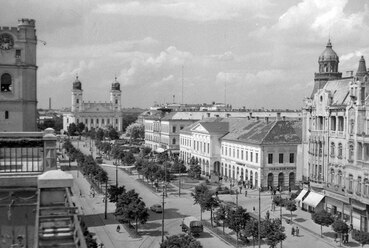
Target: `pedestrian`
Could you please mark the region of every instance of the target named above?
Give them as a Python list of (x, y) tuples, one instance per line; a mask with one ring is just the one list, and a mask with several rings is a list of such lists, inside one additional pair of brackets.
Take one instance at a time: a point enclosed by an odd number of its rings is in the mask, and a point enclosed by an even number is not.
[(247, 190), (245, 190), (245, 197), (247, 197)]
[(116, 230), (119, 234), (120, 230), (120, 225), (118, 225), (116, 229)]
[(295, 229), (296, 228), (292, 227), (291, 232), (292, 236), (296, 235), (295, 234)]
[(345, 243), (348, 243), (349, 235), (348, 233), (345, 233)]
[(240, 191), (240, 194), (242, 194), (242, 186), (239, 187)]
[(254, 205), (253, 209), (254, 213), (256, 211), (255, 207)]
[(266, 219), (269, 219), (270, 215), (269, 209), (266, 213)]
[(296, 231), (296, 236), (299, 236), (299, 229), (296, 225), (296, 228), (295, 233)]

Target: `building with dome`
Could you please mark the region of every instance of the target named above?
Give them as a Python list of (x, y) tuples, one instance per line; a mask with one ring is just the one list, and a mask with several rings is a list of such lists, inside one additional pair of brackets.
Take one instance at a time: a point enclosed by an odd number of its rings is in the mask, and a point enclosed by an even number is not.
[(322, 207), (337, 217), (344, 220), (356, 230), (368, 231), (369, 203), (369, 80), (369, 73), (366, 66), (364, 56), (360, 57), (356, 74), (351, 73), (348, 77), (342, 77), (342, 73), (338, 71), (339, 58), (332, 48), (332, 44), (329, 40), (326, 48), (318, 59), (319, 72), (315, 74), (315, 84), (311, 97), (305, 99), (305, 106), (303, 107), (302, 160), (303, 165), (301, 173), (296, 173), (302, 175), (303, 189), (297, 200), (301, 207), (312, 212)]
[(71, 123), (75, 123), (76, 125), (81, 122), (90, 130), (93, 128), (106, 128), (110, 126), (114, 128), (118, 131), (122, 131), (123, 118), (123, 114), (121, 110), (121, 96), (120, 83), (116, 80), (111, 84), (110, 95), (110, 102), (85, 102), (83, 99), (83, 95), (82, 84), (77, 75), (77, 77), (73, 83), (71, 94), (71, 111), (63, 114), (63, 129), (68, 131), (68, 127)]

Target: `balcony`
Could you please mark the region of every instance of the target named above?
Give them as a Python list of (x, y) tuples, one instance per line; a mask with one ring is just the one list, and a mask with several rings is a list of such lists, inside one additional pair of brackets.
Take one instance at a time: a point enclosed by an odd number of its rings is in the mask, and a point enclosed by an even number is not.
[[(345, 195), (346, 188), (344, 187), (346, 186), (342, 186), (337, 184), (327, 183), (326, 185), (325, 183), (324, 189), (338, 194)], [(348, 193), (348, 190), (347, 191)]]

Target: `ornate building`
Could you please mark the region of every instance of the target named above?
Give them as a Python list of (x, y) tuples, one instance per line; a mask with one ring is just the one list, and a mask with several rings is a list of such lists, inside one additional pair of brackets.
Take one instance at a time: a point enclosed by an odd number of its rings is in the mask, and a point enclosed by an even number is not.
[(0, 117), (0, 131), (37, 131), (36, 121), (37, 115), (37, 80), (36, 49), (37, 41), (35, 25), (35, 20), (31, 19), (18, 19), (18, 27), (0, 27)]
[(356, 75), (342, 78), (342, 74), (338, 72), (338, 56), (333, 50), (329, 40), (326, 50), (319, 58), (319, 73), (315, 74), (315, 86), (311, 97), (306, 99), (303, 111), (303, 141), (302, 150), (304, 163), (302, 175), (306, 191), (311, 193), (316, 198), (308, 201), (303, 200), (304, 195), (297, 197), (312, 211), (319, 205), (351, 224), (356, 229), (368, 231), (369, 199), (369, 125), (368, 72), (366, 68), (364, 57), (361, 57)]
[(72, 95), (71, 100), (72, 98), (71, 112), (63, 113), (63, 129), (67, 130), (69, 125), (72, 123), (76, 124), (82, 122), (89, 130), (92, 128), (104, 128), (110, 126), (114, 127), (118, 131), (122, 131), (122, 127), (123, 115), (121, 109), (121, 95), (120, 84), (116, 80), (111, 84), (110, 97), (110, 101), (105, 103), (100, 102), (96, 103), (87, 102), (87, 103), (83, 101), (83, 95), (82, 84), (76, 76), (76, 80), (73, 82)]

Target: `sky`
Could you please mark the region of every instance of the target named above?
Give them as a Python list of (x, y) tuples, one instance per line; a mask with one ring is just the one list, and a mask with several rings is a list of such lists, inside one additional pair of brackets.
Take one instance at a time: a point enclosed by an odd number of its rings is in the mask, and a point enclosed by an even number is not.
[(122, 107), (141, 107), (146, 108), (155, 104), (170, 103), (201, 103), (220, 102), (230, 104), (235, 108), (299, 109), (303, 104), (303, 98), (311, 95), (314, 74), (318, 69), (318, 57), (323, 52), (330, 36), (334, 49), (340, 58), (339, 71), (344, 72), (357, 69), (360, 56), (369, 57), (369, 2), (365, 0), (161, 0), (54, 0), (2, 0), (0, 26), (16, 26), (18, 18), (31, 18), (36, 20), (37, 38), (47, 43), (38, 42), (37, 48), (38, 82), (38, 108), (48, 108), (48, 98), (52, 99), (52, 108), (70, 107), (72, 84), (77, 74), (82, 84), (84, 101), (109, 101), (109, 90), (116, 77), (122, 88)]

